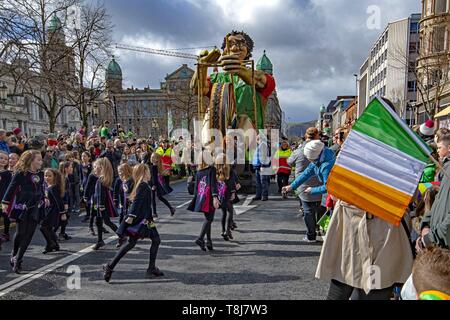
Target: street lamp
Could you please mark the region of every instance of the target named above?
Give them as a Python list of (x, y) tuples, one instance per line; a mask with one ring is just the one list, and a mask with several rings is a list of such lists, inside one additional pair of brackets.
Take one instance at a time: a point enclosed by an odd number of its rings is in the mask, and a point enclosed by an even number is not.
[(324, 115), (325, 114), (327, 110), (325, 106), (326, 105), (322, 105), (320, 109), (320, 131), (324, 130), (323, 129)]
[(359, 92), (358, 88), (358, 84), (360, 80), (357, 74), (352, 75), (355, 77), (355, 85), (356, 89), (355, 93), (355, 97), (357, 104), (357, 117), (355, 118), (359, 118), (360, 110), (359, 100), (359, 96), (358, 92)]

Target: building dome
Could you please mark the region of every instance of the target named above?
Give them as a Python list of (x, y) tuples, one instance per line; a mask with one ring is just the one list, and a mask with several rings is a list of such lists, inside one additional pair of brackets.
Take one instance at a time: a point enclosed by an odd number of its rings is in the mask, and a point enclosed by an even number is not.
[(62, 29), (62, 23), (60, 19), (54, 14), (50, 21), (48, 29), (51, 32), (55, 32), (61, 29)]
[(111, 61), (108, 66), (106, 73), (107, 80), (108, 79), (122, 79), (122, 71), (119, 65), (115, 60), (114, 56), (113, 56)]
[(273, 73), (273, 65), (269, 58), (267, 57), (266, 52), (264, 49), (264, 53), (263, 55), (259, 60), (257, 64), (257, 70), (260, 70), (272, 75)]

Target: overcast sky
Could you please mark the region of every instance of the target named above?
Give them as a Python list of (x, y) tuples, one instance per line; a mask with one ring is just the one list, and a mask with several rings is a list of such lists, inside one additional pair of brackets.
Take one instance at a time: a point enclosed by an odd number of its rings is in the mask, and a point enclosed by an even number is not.
[[(220, 46), (224, 35), (233, 29), (246, 31), (253, 39), (255, 43), (254, 57), (257, 61), (265, 49), (273, 62), (278, 94), (287, 122), (301, 122), (316, 119), (321, 105), (326, 104), (338, 95), (355, 95), (355, 80), (354, 75), (367, 57), (371, 46), (388, 22), (404, 18), (413, 13), (421, 13), (421, 0), (237, 0), (107, 0), (105, 3), (115, 28), (113, 39), (117, 43), (153, 48), (184, 48)], [(194, 61), (122, 51), (116, 51), (117, 59), (122, 68), (125, 87), (141, 87), (149, 85), (155, 89), (166, 75), (185, 62), (194, 69)], [(377, 7), (380, 13), (380, 22), (376, 18)], [(187, 52), (198, 53), (194, 51), (185, 50)]]

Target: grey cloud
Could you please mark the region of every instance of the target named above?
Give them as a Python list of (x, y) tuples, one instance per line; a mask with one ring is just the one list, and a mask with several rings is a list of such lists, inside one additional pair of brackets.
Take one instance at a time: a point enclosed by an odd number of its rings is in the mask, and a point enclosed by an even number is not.
[[(388, 21), (400, 19), (420, 10), (420, 0), (386, 0), (374, 1), (322, 0), (280, 1), (280, 7), (272, 9), (261, 9), (255, 13), (254, 21), (240, 24), (221, 18), (217, 8), (209, 1), (205, 1), (203, 6), (195, 6), (183, 0), (160, 1), (118, 0), (108, 0), (106, 4), (116, 28), (114, 38), (119, 42), (125, 35), (134, 37), (148, 35), (164, 39), (178, 47), (194, 47), (208, 45), (220, 45), (224, 35), (232, 29), (245, 30), (253, 37), (256, 47), (254, 56), (257, 60), (265, 49), (273, 62), (282, 107), (290, 118), (297, 121), (310, 120), (317, 117), (317, 111), (321, 104), (325, 104), (337, 95), (355, 93), (355, 81), (353, 75), (359, 68), (368, 54), (371, 45), (382, 30), (368, 30), (366, 24), (368, 16), (366, 12), (368, 5), (378, 5), (381, 10), (381, 28), (385, 27)], [(128, 83), (140, 87), (150, 84), (152, 87), (159, 86), (159, 80), (186, 61), (175, 59), (162, 62), (159, 57), (135, 55), (131, 53), (119, 52), (119, 60)], [(289, 92), (289, 97), (282, 97), (282, 92)]]

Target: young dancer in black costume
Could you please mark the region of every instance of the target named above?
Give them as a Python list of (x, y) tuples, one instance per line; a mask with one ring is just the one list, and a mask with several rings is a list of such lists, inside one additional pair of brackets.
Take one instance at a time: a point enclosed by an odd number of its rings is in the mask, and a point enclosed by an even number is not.
[(105, 281), (109, 283), (114, 269), (117, 264), (129, 251), (135, 247), (139, 239), (150, 238), (152, 242), (150, 249), (150, 255), (149, 266), (147, 270), (147, 276), (152, 277), (160, 277), (164, 275), (156, 266), (156, 259), (160, 242), (160, 238), (152, 217), (152, 208), (151, 203), (152, 193), (149, 184), (151, 176), (148, 166), (144, 164), (139, 164), (133, 168), (133, 179), (135, 183), (133, 190), (130, 196), (132, 204), (125, 218), (117, 232), (118, 236), (122, 238), (129, 236), (127, 244), (122, 247), (111, 261), (103, 266), (104, 276)]
[(42, 171), (40, 171), (43, 163), (41, 153), (35, 150), (29, 150), (22, 154), (16, 166), (15, 173), (3, 199), (2, 204), (2, 209), (4, 213), (9, 213), (9, 217), (11, 221), (16, 221), (16, 230), (13, 247), (10, 260), (13, 272), (20, 273), (22, 268), (22, 263), (24, 255), (32, 239), (38, 224), (41, 219), (46, 202), (45, 198), (44, 181), (44, 176)]

